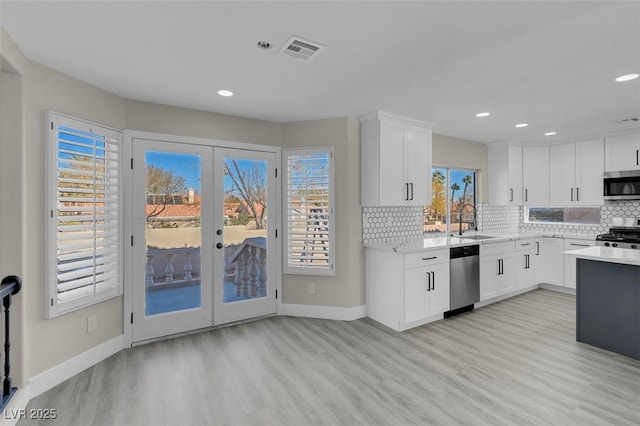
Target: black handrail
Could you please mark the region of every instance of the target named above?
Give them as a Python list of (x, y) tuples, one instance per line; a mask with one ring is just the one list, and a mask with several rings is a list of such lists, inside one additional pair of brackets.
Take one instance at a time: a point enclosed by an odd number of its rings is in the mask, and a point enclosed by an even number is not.
[(7, 276), (0, 282), (0, 298), (2, 298), (4, 308), (5, 318), (4, 322), (5, 328), (5, 333), (4, 350), (5, 354), (4, 369), (4, 376), (1, 405), (0, 406), (0, 410), (3, 410), (18, 389), (12, 386), (12, 380), (10, 374), (10, 314), (11, 298), (19, 292), (22, 286), (20, 278), (16, 276)]

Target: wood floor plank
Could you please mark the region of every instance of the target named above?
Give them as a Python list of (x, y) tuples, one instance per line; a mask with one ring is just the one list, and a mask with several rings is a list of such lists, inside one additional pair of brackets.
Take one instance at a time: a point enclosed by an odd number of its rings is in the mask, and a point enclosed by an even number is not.
[(575, 342), (575, 296), (539, 289), (453, 318), (398, 333), (367, 318), (350, 322), (288, 317), (275, 317), (154, 343), (122, 351), (30, 401), (28, 408), (57, 408), (58, 418), (54, 420), (21, 419), (18, 425), (111, 426), (144, 425), (434, 425), (636, 425), (640, 424), (640, 361)]

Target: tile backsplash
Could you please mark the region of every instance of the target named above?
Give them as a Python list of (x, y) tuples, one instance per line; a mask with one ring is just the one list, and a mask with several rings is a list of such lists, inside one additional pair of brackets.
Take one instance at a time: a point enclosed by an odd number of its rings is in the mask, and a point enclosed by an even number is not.
[(423, 213), (423, 207), (419, 206), (384, 206), (376, 207), (366, 206), (362, 208), (362, 221), (363, 227), (362, 234), (364, 243), (376, 241), (379, 242), (390, 241), (419, 239), (423, 237), (422, 223)]
[[(640, 199), (631, 201), (616, 201), (608, 202), (601, 207), (601, 221), (599, 225), (572, 225), (537, 223), (525, 223), (524, 218), (525, 207), (519, 206), (500, 206), (478, 203), (477, 210), (478, 230), (484, 232), (510, 233), (525, 232), (564, 233), (592, 235), (604, 233), (612, 226), (611, 222), (613, 217), (631, 217), (640, 218)], [(367, 206), (362, 208), (363, 222), (363, 242), (378, 242), (419, 239), (423, 237), (422, 221), (423, 217), (423, 208), (419, 206), (391, 206), (373, 207)]]

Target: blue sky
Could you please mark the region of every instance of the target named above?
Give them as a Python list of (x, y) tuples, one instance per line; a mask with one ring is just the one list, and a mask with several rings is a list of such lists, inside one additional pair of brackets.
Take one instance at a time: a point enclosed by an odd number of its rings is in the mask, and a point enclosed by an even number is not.
[(196, 190), (197, 193), (200, 193), (201, 187), (200, 179), (201, 175), (201, 159), (200, 155), (195, 154), (177, 153), (165, 152), (147, 151), (146, 156), (146, 164), (151, 164), (157, 167), (172, 171), (176, 174), (185, 178), (187, 188)]

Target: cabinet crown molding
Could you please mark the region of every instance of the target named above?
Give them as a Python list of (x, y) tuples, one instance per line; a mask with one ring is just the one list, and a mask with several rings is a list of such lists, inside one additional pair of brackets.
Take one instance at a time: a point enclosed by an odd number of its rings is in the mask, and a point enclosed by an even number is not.
[(408, 125), (428, 128), (431, 129), (436, 125), (433, 123), (428, 121), (420, 120), (395, 114), (383, 111), (374, 111), (358, 117), (361, 123), (368, 122), (374, 120), (391, 120), (402, 123)]

